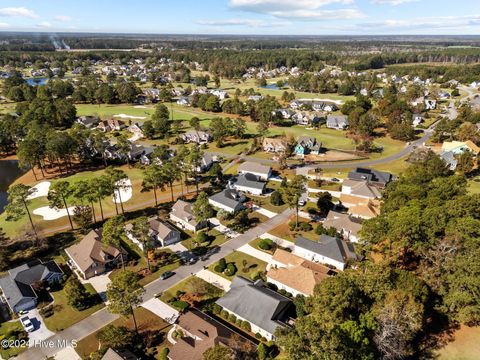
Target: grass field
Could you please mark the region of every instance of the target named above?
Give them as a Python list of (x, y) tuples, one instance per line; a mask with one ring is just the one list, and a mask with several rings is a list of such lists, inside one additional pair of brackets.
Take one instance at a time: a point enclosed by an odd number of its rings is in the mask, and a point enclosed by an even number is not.
[[(171, 326), (162, 319), (143, 307), (140, 307), (134, 310), (138, 324), (138, 327), (141, 337), (143, 332), (144, 334), (151, 332), (164, 334), (161, 338), (161, 342), (155, 344), (153, 349), (148, 349), (157, 353), (159, 349), (167, 345), (166, 334)], [(97, 335), (100, 330), (89, 335), (78, 342), (78, 345), (75, 350), (83, 359), (90, 359), (90, 354), (98, 350), (100, 345), (97, 339)], [(111, 323), (115, 326), (124, 326), (133, 331), (134, 327), (132, 319), (120, 318)]]
[[(254, 257), (244, 253), (240, 251), (234, 251), (225, 257), (226, 263), (234, 263), (237, 269), (237, 273), (232, 276), (228, 276), (223, 273), (217, 273), (214, 269), (217, 263), (213, 264), (209, 266), (209, 270), (216, 274), (221, 276), (228, 280), (232, 281), (235, 276), (243, 276), (249, 278), (254, 274), (260, 272), (264, 272), (266, 269), (267, 263)], [(246, 265), (244, 265), (244, 261), (246, 261)]]
[(186, 279), (180, 282), (163, 292), (160, 299), (166, 303), (168, 303), (174, 298), (175, 298), (178, 291), (182, 291), (188, 294), (195, 293), (203, 293), (204, 299), (202, 300), (221, 297), (223, 295), (223, 291), (220, 289), (200, 278), (195, 276), (191, 276)]
[[(9, 332), (13, 331), (15, 332), (24, 331), (23, 327), (19, 321), (10, 321), (6, 322), (0, 323), (0, 340)], [(22, 347), (14, 347), (6, 349), (0, 346), (0, 357), (4, 359), (9, 359), (17, 355), (26, 349)]]
[[(64, 289), (50, 293), (54, 299), (54, 309), (57, 308), (60, 310), (54, 312), (52, 316), (44, 318), (45, 325), (52, 331), (56, 332), (61, 331), (82, 320), (104, 307), (104, 304), (98, 299), (99, 303), (89, 308), (82, 311), (79, 311), (75, 309), (68, 304), (68, 300), (64, 290)], [(92, 285), (87, 283), (84, 286), (89, 294), (93, 296), (98, 296)]]
[(474, 360), (479, 359), (480, 349), (480, 327), (473, 327), (461, 326), (460, 329), (455, 332), (453, 341), (449, 343), (444, 347), (436, 352), (437, 358), (439, 360)]

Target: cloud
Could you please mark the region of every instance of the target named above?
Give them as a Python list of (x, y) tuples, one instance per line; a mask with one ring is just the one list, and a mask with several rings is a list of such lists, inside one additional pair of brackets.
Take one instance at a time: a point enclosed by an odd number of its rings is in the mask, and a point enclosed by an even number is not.
[(34, 18), (38, 18), (38, 15), (37, 15), (31, 10), (24, 7), (7, 7), (5, 8), (0, 8), (0, 16), (5, 17), (21, 17)]
[(58, 15), (54, 17), (54, 20), (62, 22), (68, 22), (72, 20), (73, 19), (69, 16), (65, 15)]
[(41, 28), (50, 28), (52, 26), (50, 22), (46, 21), (43, 21), (39, 23), (36, 26), (36, 27)]
[(8, 28), (9, 26), (9, 24), (4, 22), (0, 22), (0, 28), (4, 29), (2, 28)]
[(374, 22), (360, 23), (355, 26), (365, 29), (378, 29), (380, 28), (392, 30), (419, 29), (423, 29), (427, 28), (432, 29), (444, 29), (448, 30), (455, 29), (464, 29), (468, 27), (480, 27), (480, 15), (474, 15), (470, 16), (461, 16), (439, 17), (414, 18), (407, 20), (400, 20), (390, 19), (382, 21)]
[[(230, 0), (229, 5), (231, 9), (245, 11), (262, 14), (270, 15), (277, 18), (308, 21), (361, 18), (364, 15), (356, 8), (338, 8), (338, 5), (350, 5), (355, 2), (351, 0), (264, 0)], [(333, 9), (323, 9), (324, 6), (337, 4), (337, 8)]]
[(197, 24), (209, 26), (217, 26), (221, 27), (228, 26), (245, 26), (259, 28), (279, 27), (286, 26), (292, 24), (289, 22), (268, 22), (259, 20), (245, 19), (228, 19), (222, 20), (217, 21), (213, 20), (212, 21), (208, 20), (201, 20), (196, 22)]
[(406, 3), (416, 2), (420, 0), (373, 0), (372, 3), (374, 4), (387, 5), (391, 5), (395, 6), (400, 5)]

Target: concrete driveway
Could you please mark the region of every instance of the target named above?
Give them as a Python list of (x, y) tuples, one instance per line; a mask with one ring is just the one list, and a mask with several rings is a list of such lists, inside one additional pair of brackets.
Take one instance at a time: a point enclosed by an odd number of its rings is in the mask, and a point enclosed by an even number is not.
[(179, 312), (175, 309), (167, 304), (156, 298), (151, 299), (146, 301), (141, 306), (148, 310), (152, 312), (167, 322), (171, 324), (175, 323), (175, 322), (179, 315)]
[(35, 330), (29, 333), (29, 345), (32, 346), (34, 342), (38, 342), (44, 340), (56, 334), (49, 330), (45, 325), (42, 318), (39, 313), (37, 309), (32, 309), (26, 314), (20, 317), (28, 316), (32, 323), (35, 328)]
[(55, 360), (81, 360), (81, 358), (76, 352), (73, 347), (71, 347), (69, 346), (59, 351), (54, 357)]
[(98, 275), (91, 278), (87, 280), (80, 279), (80, 280), (83, 284), (87, 283), (91, 284), (96, 291), (100, 296), (103, 302), (107, 302), (106, 295), (107, 285), (111, 282), (109, 278), (109, 273), (105, 273), (107, 274)]

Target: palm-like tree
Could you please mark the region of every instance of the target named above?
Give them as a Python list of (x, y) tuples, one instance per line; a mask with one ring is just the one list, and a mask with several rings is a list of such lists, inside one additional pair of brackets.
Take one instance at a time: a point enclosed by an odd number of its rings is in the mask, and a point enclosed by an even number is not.
[(165, 178), (163, 176), (162, 171), (160, 166), (154, 163), (150, 164), (143, 172), (142, 191), (149, 191), (153, 190), (154, 194), (155, 202), (155, 206), (158, 206), (157, 189), (164, 189), (165, 182)]
[[(124, 211), (123, 202), (121, 198), (121, 191), (128, 187), (123, 183), (129, 178), (123, 170), (117, 169), (108, 166), (105, 173), (109, 180), (114, 192), (114, 197), (118, 196), (118, 201), (120, 205), (123, 215), (125, 213)], [(117, 204), (117, 202), (114, 203)]]
[(72, 231), (74, 229), (73, 224), (70, 213), (68, 207), (66, 199), (73, 194), (73, 189), (67, 181), (58, 181), (53, 183), (50, 187), (47, 197), (50, 203), (50, 206), (58, 209), (61, 208), (65, 208), (66, 210), (71, 227)]

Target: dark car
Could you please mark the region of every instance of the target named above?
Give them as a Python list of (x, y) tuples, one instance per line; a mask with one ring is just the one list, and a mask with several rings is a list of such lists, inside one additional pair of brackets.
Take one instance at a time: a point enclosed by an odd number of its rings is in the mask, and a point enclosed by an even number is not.
[(165, 280), (174, 275), (175, 274), (171, 271), (167, 271), (163, 273), (160, 275), (160, 279), (162, 280)]

